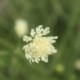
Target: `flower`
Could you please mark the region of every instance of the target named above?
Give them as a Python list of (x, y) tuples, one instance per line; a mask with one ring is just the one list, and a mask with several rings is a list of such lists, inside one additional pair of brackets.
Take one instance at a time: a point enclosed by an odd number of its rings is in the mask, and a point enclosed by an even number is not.
[(17, 19), (15, 22), (15, 28), (14, 26), (15, 31), (18, 36), (19, 37), (23, 37), (26, 33), (28, 30), (28, 25), (26, 21), (27, 20), (21, 19)]
[(79, 70), (80, 72), (80, 58), (76, 60), (74, 65), (76, 70)]
[(40, 25), (35, 29), (37, 30), (31, 29), (31, 34), (30, 32), (31, 37), (25, 35), (23, 38), (23, 41), (26, 41), (28, 43), (22, 48), (24, 49), (26, 54), (25, 53), (25, 57), (31, 62), (34, 62), (39, 63), (39, 61), (49, 62), (48, 61), (48, 55), (50, 55), (56, 53), (57, 51), (53, 45), (53, 43), (57, 42), (54, 40), (58, 38), (58, 36), (53, 36), (55, 37), (51, 36), (52, 37), (46, 37), (47, 34), (50, 33), (49, 27), (47, 27), (44, 29), (42, 25)]

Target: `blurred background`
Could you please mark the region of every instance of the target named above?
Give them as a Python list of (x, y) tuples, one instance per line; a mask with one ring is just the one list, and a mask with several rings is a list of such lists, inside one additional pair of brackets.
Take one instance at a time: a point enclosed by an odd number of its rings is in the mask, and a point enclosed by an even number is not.
[[(0, 80), (80, 80), (80, 0), (0, 0)], [(34, 63), (30, 64), (28, 60), (25, 57), (25, 53), (22, 48), (26, 43), (23, 42), (23, 37), (26, 33), (27, 36), (30, 32), (31, 27), (32, 28), (36, 28), (38, 25), (42, 25), (45, 27), (49, 26), (51, 31), (50, 35), (57, 36), (59, 37), (55, 46), (58, 51), (58, 53), (57, 54), (53, 56), (49, 56), (49, 62), (47, 63), (41, 62), (38, 64)]]

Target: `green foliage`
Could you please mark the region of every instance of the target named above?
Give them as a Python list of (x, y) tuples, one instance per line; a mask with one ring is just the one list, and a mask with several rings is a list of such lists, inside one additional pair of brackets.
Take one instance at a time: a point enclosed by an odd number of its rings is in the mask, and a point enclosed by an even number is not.
[[(80, 58), (80, 0), (1, 0), (0, 3), (1, 4), (0, 7), (0, 80), (79, 80), (80, 78), (80, 70), (77, 70), (74, 65), (75, 65), (75, 60), (76, 62), (77, 58)], [(47, 63), (40, 62), (39, 64), (34, 63), (30, 64), (28, 60), (26, 60), (24, 50), (23, 52), (22, 48), (24, 44), (22, 41), (22, 38), (19, 38), (16, 34), (14, 30), (14, 21), (18, 18), (25, 18), (29, 25), (29, 32), (31, 28), (34, 27), (34, 28), (39, 25), (49, 26), (51, 30), (51, 35), (58, 35), (59, 37), (56, 44), (55, 45), (58, 50), (58, 53), (54, 56), (50, 56), (49, 58), (49, 62)]]

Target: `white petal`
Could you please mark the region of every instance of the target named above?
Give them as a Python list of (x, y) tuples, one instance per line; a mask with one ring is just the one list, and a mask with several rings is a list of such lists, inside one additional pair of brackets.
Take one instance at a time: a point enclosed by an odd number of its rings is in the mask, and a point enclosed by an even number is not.
[(24, 41), (28, 42), (32, 40), (32, 38), (25, 35), (23, 38), (23, 42)]
[(42, 56), (41, 59), (42, 61), (47, 62), (48, 62), (48, 57), (46, 57)]
[(32, 57), (30, 55), (26, 53), (25, 56), (28, 60), (29, 59)]
[(40, 33), (44, 30), (43, 29), (42, 27), (44, 26), (40, 25), (36, 28), (36, 31), (37, 35), (42, 34)]
[(50, 33), (49, 27), (46, 27), (43, 32), (42, 34), (44, 35), (48, 35), (46, 34)]
[(52, 52), (53, 53), (57, 53), (57, 49), (53, 49)]
[(35, 61), (36, 63), (40, 63), (39, 62), (36, 58)]
[(35, 33), (34, 29), (31, 29), (31, 36), (34, 37), (36, 32)]
[(54, 36), (53, 39), (58, 39), (58, 36)]

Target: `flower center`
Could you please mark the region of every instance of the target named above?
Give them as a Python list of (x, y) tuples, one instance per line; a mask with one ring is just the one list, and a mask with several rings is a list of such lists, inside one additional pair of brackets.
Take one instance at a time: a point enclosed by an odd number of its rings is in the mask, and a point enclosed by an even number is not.
[[(31, 47), (32, 45), (34, 50), (32, 51), (34, 51), (33, 54), (33, 55), (38, 57), (39, 55), (39, 57), (48, 53), (47, 52), (49, 45), (49, 41), (48, 43), (47, 39), (40, 37), (42, 38), (38, 38), (34, 39), (32, 43), (31, 42)], [(46, 53), (45, 54), (45, 52), (46, 52)]]

